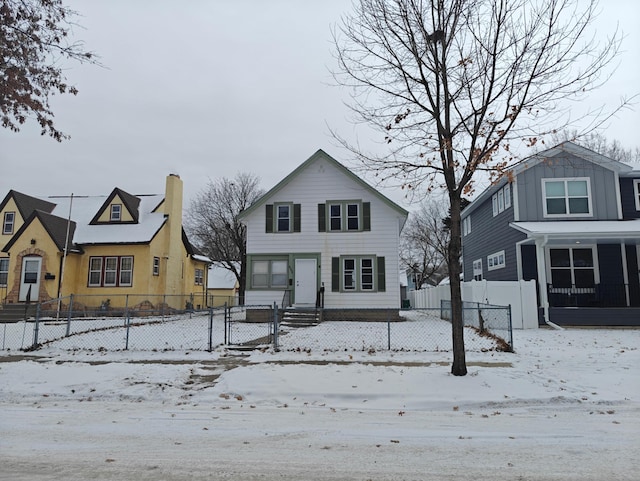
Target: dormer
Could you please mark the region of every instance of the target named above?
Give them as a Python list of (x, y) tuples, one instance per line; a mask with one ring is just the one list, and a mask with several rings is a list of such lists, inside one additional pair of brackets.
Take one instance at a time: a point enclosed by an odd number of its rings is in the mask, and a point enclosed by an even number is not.
[(139, 219), (139, 209), (140, 199), (118, 188), (115, 188), (100, 208), (90, 223), (91, 225), (108, 224), (137, 224)]

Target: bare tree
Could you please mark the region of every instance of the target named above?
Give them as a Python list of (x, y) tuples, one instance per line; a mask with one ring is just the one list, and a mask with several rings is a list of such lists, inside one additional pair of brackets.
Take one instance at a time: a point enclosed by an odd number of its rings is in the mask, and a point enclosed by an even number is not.
[(81, 42), (69, 40), (76, 13), (63, 5), (62, 0), (3, 0), (0, 4), (0, 120), (2, 127), (18, 132), (28, 118), (34, 117), (40, 126), (42, 135), (49, 135), (59, 142), (69, 137), (56, 128), (53, 121), (54, 116), (49, 103), (50, 96), (67, 93), (75, 95), (79, 92), (76, 87), (68, 84), (63, 74), (64, 62), (69, 61), (97, 63), (94, 54), (85, 50)]
[(238, 173), (234, 179), (221, 178), (215, 181), (210, 181), (206, 188), (199, 192), (191, 202), (185, 217), (186, 228), (197, 244), (216, 264), (232, 272), (238, 281), (239, 285), (239, 302), (244, 305), (244, 295), (246, 287), (246, 227), (238, 221), (238, 214), (249, 206), (264, 193), (259, 186), (260, 180), (257, 176), (247, 173)]
[(448, 275), (446, 266), (447, 252), (450, 236), (449, 228), (445, 225), (446, 209), (442, 203), (431, 201), (424, 201), (417, 211), (411, 212), (401, 235), (400, 258), (402, 264), (410, 271), (415, 283), (415, 288), (419, 289), (425, 285), (435, 285), (441, 280)]
[(409, 188), (444, 189), (448, 193), (451, 221), (451, 240), (447, 254), (452, 302), (453, 375), (466, 375), (459, 262), (461, 250), (460, 227), (461, 198), (474, 190), (474, 174), (484, 170), (494, 180), (505, 172), (523, 139), (529, 145), (536, 144), (540, 135), (572, 125), (568, 100), (582, 99), (607, 80), (607, 70), (619, 49), (621, 38), (616, 31), (612, 37), (588, 37), (595, 14), (597, 0), (371, 0), (355, 0), (353, 13), (344, 17), (333, 35), (338, 68), (334, 76), (338, 84), (350, 88), (352, 93), (350, 105), (356, 121), (367, 124), (382, 133), (387, 147), (381, 154), (368, 152), (338, 137), (362, 161), (365, 168), (375, 172), (381, 179), (396, 178)]

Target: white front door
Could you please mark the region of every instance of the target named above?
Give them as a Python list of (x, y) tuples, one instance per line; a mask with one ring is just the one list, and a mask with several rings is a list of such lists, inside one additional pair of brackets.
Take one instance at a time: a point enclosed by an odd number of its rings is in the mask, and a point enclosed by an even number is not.
[(316, 301), (317, 285), (317, 264), (316, 259), (295, 259), (295, 305), (315, 305)]
[(23, 302), (28, 300), (33, 301), (38, 301), (41, 265), (42, 261), (41, 257), (23, 257), (19, 295), (19, 301)]

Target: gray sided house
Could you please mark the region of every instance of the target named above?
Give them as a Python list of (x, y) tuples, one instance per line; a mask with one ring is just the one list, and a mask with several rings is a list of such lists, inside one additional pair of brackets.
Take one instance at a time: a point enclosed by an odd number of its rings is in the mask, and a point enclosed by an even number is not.
[(640, 171), (570, 142), (565, 142), (553, 148), (541, 152), (513, 166), (509, 175), (486, 190), (462, 212), (463, 268), (465, 281), (486, 279), (500, 281), (533, 279), (537, 281), (540, 321), (564, 325), (640, 326)]

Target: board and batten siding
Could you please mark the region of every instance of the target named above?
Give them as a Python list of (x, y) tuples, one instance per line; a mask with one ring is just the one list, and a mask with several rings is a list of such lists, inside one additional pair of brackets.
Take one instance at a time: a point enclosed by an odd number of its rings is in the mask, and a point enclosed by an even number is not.
[(623, 214), (623, 219), (635, 219), (640, 218), (640, 212), (636, 205), (634, 181), (640, 181), (640, 177), (622, 177), (620, 181), (621, 198)]
[[(290, 203), (301, 204), (301, 219), (300, 232), (290, 233), (266, 233), (266, 210), (263, 204), (243, 219), (247, 226), (247, 253), (251, 255), (274, 254), (320, 254), (320, 283), (325, 285), (325, 308), (350, 308), (354, 307), (387, 308), (400, 306), (399, 266), (398, 248), (400, 227), (404, 217), (392, 208), (373, 192), (348, 177), (332, 163), (320, 157), (300, 172), (285, 185), (265, 200), (264, 204)], [(331, 292), (331, 258), (345, 255), (369, 255), (385, 258), (386, 288), (384, 292)], [(345, 232), (318, 232), (318, 205), (337, 200), (370, 202), (371, 220), (371, 231)], [(261, 304), (282, 303), (283, 290), (260, 291), (247, 289), (246, 294), (246, 304)]]
[(593, 216), (587, 218), (593, 220), (618, 220), (619, 189), (617, 176), (614, 172), (594, 163), (565, 152), (550, 158), (518, 173), (516, 181), (519, 211), (519, 221), (543, 221), (566, 220), (565, 218), (558, 218), (550, 219), (544, 217), (542, 179), (580, 178), (585, 177), (590, 178), (591, 199)]
[[(462, 241), (463, 249), (463, 276), (465, 281), (473, 280), (473, 262), (482, 258), (483, 268), (483, 279), (505, 281), (518, 279), (516, 252), (516, 243), (524, 239), (526, 235), (508, 226), (514, 219), (514, 205), (513, 200), (511, 207), (493, 217), (492, 199), (490, 195), (484, 202), (471, 212), (471, 233), (463, 237)], [(489, 271), (487, 256), (503, 250), (505, 254), (505, 267)], [(515, 190), (511, 188), (512, 196)], [(465, 218), (464, 211), (462, 217)]]

